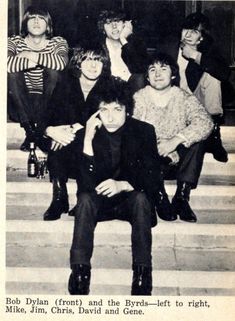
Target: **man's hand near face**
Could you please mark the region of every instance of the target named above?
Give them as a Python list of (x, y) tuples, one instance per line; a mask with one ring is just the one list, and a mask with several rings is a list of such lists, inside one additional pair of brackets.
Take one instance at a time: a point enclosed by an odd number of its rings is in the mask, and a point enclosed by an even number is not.
[(128, 42), (127, 40), (128, 36), (130, 36), (133, 32), (133, 26), (131, 21), (125, 21), (123, 30), (121, 31), (120, 36), (120, 41), (123, 46)]
[(199, 64), (200, 64), (201, 54), (198, 50), (193, 47), (187, 44), (183, 43), (182, 42), (181, 48), (182, 52), (182, 56), (186, 58), (187, 59), (192, 59)]
[(85, 136), (84, 141), (83, 153), (89, 155), (89, 156), (93, 156), (94, 154), (92, 144), (93, 139), (95, 135), (97, 128), (100, 128), (102, 124), (101, 120), (97, 117), (99, 115), (100, 111), (99, 109), (98, 111), (93, 114), (89, 119), (86, 124)]

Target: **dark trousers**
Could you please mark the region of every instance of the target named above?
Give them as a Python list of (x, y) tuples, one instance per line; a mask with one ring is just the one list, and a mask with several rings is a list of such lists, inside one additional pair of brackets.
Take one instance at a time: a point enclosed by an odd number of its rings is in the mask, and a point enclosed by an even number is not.
[(73, 239), (70, 254), (70, 260), (71, 268), (77, 264), (84, 264), (90, 266), (90, 261), (92, 256), (94, 243), (94, 232), (97, 222), (100, 221), (115, 219), (119, 219), (129, 221), (132, 227), (131, 237), (133, 265), (151, 266), (151, 247), (152, 243), (151, 228), (151, 211), (149, 202), (144, 193), (135, 191), (132, 192), (124, 192), (111, 198), (99, 196), (94, 192), (90, 193), (80, 193), (76, 209)]
[(162, 168), (164, 179), (176, 179), (178, 183), (185, 182), (190, 184), (192, 189), (197, 187), (197, 186), (201, 171), (205, 152), (204, 145), (204, 141), (194, 144), (188, 148), (181, 144), (178, 146), (177, 151), (179, 155), (180, 159), (179, 163), (176, 165), (172, 165), (164, 164), (164, 160)]
[(47, 116), (46, 114), (47, 106), (49, 100), (58, 81), (60, 76), (60, 72), (53, 70), (45, 68), (43, 74), (43, 94), (29, 94), (28, 90), (25, 83), (24, 72), (8, 73), (8, 111), (10, 119), (21, 123), (21, 124), (30, 122), (37, 123), (40, 128), (40, 124), (44, 122)]
[(72, 143), (67, 146), (62, 148), (62, 149), (55, 151), (48, 150), (48, 155), (47, 164), (48, 168), (51, 182), (54, 179), (58, 179), (63, 182), (67, 182), (68, 178), (72, 178), (76, 179), (77, 175), (77, 169), (79, 165), (77, 164), (78, 160), (77, 161), (76, 156), (73, 149), (73, 143)]

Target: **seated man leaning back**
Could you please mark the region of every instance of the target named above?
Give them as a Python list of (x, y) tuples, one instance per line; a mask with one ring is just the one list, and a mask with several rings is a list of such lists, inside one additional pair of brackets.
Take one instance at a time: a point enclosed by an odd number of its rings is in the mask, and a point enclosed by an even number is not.
[(147, 79), (149, 84), (134, 95), (134, 117), (138, 119), (154, 125), (158, 141), (158, 149), (159, 153), (162, 157), (162, 166), (164, 175), (172, 169), (174, 170), (177, 181), (177, 189), (171, 204), (170, 203), (163, 184), (158, 194), (157, 207), (157, 211), (160, 218), (170, 221), (177, 220), (177, 214), (182, 221), (194, 222), (198, 219), (189, 204), (190, 190), (196, 188), (202, 167), (205, 149), (204, 148), (204, 141), (212, 131), (213, 123), (210, 116), (195, 96), (190, 94), (176, 86), (179, 79), (179, 68), (175, 61), (169, 56), (165, 54), (159, 53), (150, 60), (147, 71)]
[(97, 222), (116, 219), (127, 221), (131, 224), (132, 262), (133, 274), (131, 295), (151, 295), (152, 287), (152, 275), (151, 246), (152, 242), (151, 227), (156, 225), (156, 216), (154, 208), (156, 195), (161, 175), (154, 127), (144, 122), (131, 118), (128, 114), (132, 104), (132, 97), (123, 89), (123, 82), (107, 85), (100, 97), (99, 109), (91, 116), (86, 125), (86, 129), (82, 129), (77, 133), (75, 141), (70, 144), (76, 156), (78, 169), (77, 176), (78, 190), (77, 194), (78, 200), (75, 210), (75, 220), (73, 238), (70, 254), (71, 273), (68, 288), (71, 295), (77, 294), (84, 295), (89, 293), (91, 261), (93, 251), (94, 233)]

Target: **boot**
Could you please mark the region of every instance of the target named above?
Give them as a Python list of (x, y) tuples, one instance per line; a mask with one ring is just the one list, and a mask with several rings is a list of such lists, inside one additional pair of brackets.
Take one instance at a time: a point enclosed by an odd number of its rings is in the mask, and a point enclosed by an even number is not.
[(69, 209), (68, 215), (71, 216), (75, 216), (76, 204), (70, 211)]
[(228, 156), (227, 152), (223, 146), (222, 144), (221, 137), (220, 129), (220, 125), (222, 122), (221, 117), (217, 115), (218, 116), (212, 116), (212, 118), (214, 123), (214, 127), (212, 132), (206, 142), (206, 152), (212, 153), (215, 160), (226, 163), (228, 160)]
[(68, 197), (66, 184), (64, 181), (63, 183), (58, 180), (60, 179), (53, 179), (53, 196), (52, 201), (49, 207), (46, 212), (45, 212), (43, 217), (44, 221), (47, 221), (56, 220), (60, 218), (62, 213), (67, 213), (69, 209)]
[(29, 151), (30, 143), (31, 142), (35, 142), (35, 125), (33, 123), (29, 122), (25, 123), (23, 123), (20, 125), (24, 128), (26, 136), (26, 137), (23, 143), (21, 144), (20, 149), (22, 151)]
[(72, 272), (70, 275), (68, 285), (68, 290), (71, 295), (88, 295), (90, 291), (89, 287), (90, 285), (90, 278), (91, 276), (90, 267), (86, 265), (80, 264), (72, 266)]
[(191, 187), (189, 183), (178, 183), (177, 190), (175, 195), (172, 200), (172, 207), (175, 214), (179, 215), (180, 219), (189, 222), (196, 222), (197, 218), (195, 214), (192, 210), (189, 204), (189, 202)]
[(164, 184), (161, 185), (163, 186), (159, 189), (156, 200), (156, 210), (158, 215), (162, 220), (169, 221), (173, 221), (177, 219), (177, 215), (172, 211), (172, 207), (168, 198), (168, 196), (165, 190), (164, 185)]
[(139, 265), (137, 265), (133, 267), (133, 275), (132, 284), (131, 295), (151, 295), (152, 287), (152, 268)]

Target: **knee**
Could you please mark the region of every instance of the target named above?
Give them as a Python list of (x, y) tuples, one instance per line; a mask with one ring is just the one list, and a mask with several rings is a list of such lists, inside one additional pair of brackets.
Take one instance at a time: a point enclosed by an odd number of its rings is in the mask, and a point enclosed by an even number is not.
[(84, 212), (84, 208), (86, 210), (90, 210), (87, 212), (92, 212), (95, 206), (95, 201), (93, 197), (92, 198), (92, 193), (79, 193), (78, 195), (77, 204), (77, 208), (82, 209), (82, 212)]
[(24, 83), (24, 79), (23, 74), (22, 72), (17, 72), (13, 73), (8, 73), (7, 75), (8, 85), (9, 91), (13, 85), (15, 87), (17, 84), (22, 83), (22, 84)]
[(132, 216), (136, 219), (143, 220), (141, 219), (147, 220), (151, 218), (151, 209), (150, 204), (147, 198), (145, 193), (139, 192), (135, 192), (135, 193), (133, 196), (133, 207)]
[(142, 205), (140, 206), (148, 204), (148, 201), (145, 193), (141, 192), (135, 192), (133, 196), (134, 202), (134, 204), (138, 205)]
[(75, 212), (75, 218), (80, 220), (84, 220), (85, 219), (91, 222), (95, 217), (97, 210), (96, 212), (96, 207), (95, 202), (93, 198), (91, 193), (80, 193), (79, 195), (78, 193), (78, 198), (76, 207)]
[(57, 83), (56, 82), (61, 78), (61, 72), (59, 71), (46, 68), (44, 70), (44, 75), (45, 79), (48, 79), (48, 81), (53, 82)]

